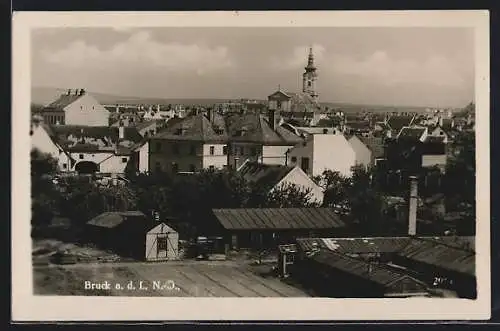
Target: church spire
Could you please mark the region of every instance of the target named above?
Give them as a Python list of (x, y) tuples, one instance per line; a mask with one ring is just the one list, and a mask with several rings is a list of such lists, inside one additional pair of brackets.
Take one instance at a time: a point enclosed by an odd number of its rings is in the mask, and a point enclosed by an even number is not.
[(309, 51), (307, 66), (305, 67), (305, 71), (302, 76), (303, 76), (303, 92), (308, 94), (316, 101), (318, 101), (318, 93), (316, 92), (317, 70), (314, 64), (314, 59), (313, 50), (310, 46)]
[(308, 68), (312, 69), (314, 68), (315, 70), (314, 64), (314, 60), (313, 49), (311, 46), (309, 49), (308, 62), (308, 64), (306, 68), (306, 69)]

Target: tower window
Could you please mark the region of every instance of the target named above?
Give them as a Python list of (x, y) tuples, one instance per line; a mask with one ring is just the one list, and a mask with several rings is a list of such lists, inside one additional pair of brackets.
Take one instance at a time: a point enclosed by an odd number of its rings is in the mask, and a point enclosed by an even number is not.
[(308, 81), (308, 87), (311, 87), (312, 86), (312, 82), (310, 81)]

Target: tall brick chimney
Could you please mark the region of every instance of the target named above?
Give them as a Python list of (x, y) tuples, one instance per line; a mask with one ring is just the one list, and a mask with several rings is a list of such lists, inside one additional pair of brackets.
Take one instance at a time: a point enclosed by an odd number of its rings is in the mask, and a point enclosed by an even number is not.
[(268, 116), (269, 124), (272, 130), (276, 130), (276, 129), (278, 126), (278, 114), (276, 110), (270, 109), (268, 111)]
[(408, 235), (412, 236), (416, 236), (417, 224), (417, 218), (418, 196), (418, 178), (415, 176), (409, 176), (410, 185), (410, 189), (408, 201)]

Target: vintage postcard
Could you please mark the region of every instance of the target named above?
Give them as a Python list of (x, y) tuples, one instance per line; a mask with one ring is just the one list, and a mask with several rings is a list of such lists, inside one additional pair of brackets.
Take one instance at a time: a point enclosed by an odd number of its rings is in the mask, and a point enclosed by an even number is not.
[(12, 312), (14, 321), (210, 320), (476, 320), (490, 317), (489, 94), (489, 17), (487, 11), (452, 11), (322, 12), (17, 12), (13, 19), (13, 71)]

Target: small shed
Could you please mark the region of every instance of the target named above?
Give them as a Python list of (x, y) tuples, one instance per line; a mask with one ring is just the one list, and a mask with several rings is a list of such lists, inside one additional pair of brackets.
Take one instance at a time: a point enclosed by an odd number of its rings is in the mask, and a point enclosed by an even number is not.
[(179, 258), (179, 234), (173, 229), (164, 223), (160, 223), (146, 233), (145, 252), (145, 259), (148, 261), (158, 261), (175, 260)]

